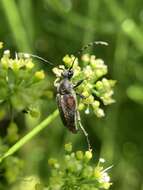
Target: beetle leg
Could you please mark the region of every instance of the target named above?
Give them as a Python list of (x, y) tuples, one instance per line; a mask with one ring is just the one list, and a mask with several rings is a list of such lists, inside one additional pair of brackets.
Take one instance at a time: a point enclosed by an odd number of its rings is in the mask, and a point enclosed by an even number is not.
[(92, 150), (91, 147), (90, 142), (88, 136), (88, 134), (84, 128), (81, 122), (80, 115), (78, 111), (76, 111), (76, 116), (79, 126), (81, 129), (86, 138), (88, 146), (88, 150), (91, 151)]
[(84, 80), (82, 79), (83, 80), (79, 80), (73, 87), (74, 89), (83, 83)]

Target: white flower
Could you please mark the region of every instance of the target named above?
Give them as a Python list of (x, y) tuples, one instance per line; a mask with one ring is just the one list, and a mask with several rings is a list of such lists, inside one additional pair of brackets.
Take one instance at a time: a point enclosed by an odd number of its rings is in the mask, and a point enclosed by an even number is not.
[(110, 180), (110, 178), (107, 172), (103, 173), (103, 177), (102, 175), (103, 179), (102, 177), (103, 182), (109, 182)]
[(85, 62), (89, 62), (90, 59), (89, 54), (84, 54), (81, 59)]
[(4, 53), (6, 55), (10, 55), (10, 50), (5, 50)]
[(97, 116), (97, 117), (101, 118), (99, 117), (104, 117), (105, 115), (104, 111), (102, 111), (104, 110), (100, 108), (96, 110), (95, 109), (95, 113)]
[(101, 163), (105, 163), (105, 159), (104, 158), (100, 158), (99, 161)]
[(23, 54), (24, 58), (28, 59), (29, 57), (30, 59), (30, 54), (26, 53)]

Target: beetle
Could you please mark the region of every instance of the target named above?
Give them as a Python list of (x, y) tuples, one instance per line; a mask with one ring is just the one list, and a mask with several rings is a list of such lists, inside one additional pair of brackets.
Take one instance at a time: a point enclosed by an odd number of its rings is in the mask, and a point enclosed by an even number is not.
[[(75, 84), (72, 83), (71, 80), (74, 74), (73, 67), (76, 57), (75, 57), (72, 63), (70, 68), (62, 71), (61, 76), (62, 80), (55, 84), (55, 85), (57, 88), (57, 94), (56, 98), (60, 116), (65, 127), (69, 129), (72, 133), (77, 133), (78, 131), (78, 124), (79, 126), (86, 138), (88, 146), (88, 149), (91, 150), (91, 147), (90, 142), (88, 136), (88, 134), (82, 125), (79, 112), (77, 108), (77, 95), (78, 95), (82, 98), (86, 98), (81, 94), (79, 94), (76, 92), (76, 88), (80, 85), (81, 85), (84, 80), (80, 80)], [(100, 41), (96, 41), (88, 44), (81, 49), (77, 52), (78, 56), (80, 54), (86, 49), (91, 46), (100, 44), (103, 45), (109, 45), (105, 42)]]
[[(82, 98), (87, 98), (82, 95), (83, 94), (79, 94), (76, 92), (76, 88), (80, 85), (81, 85), (84, 80), (80, 80), (75, 84), (72, 83), (71, 80), (74, 74), (74, 72), (73, 67), (76, 59), (76, 55), (69, 69), (67, 69), (63, 70), (61, 76), (61, 81), (54, 84), (57, 89), (57, 93), (56, 97), (57, 105), (59, 110), (60, 116), (65, 127), (75, 134), (78, 132), (78, 126), (79, 126), (86, 138), (88, 146), (88, 149), (91, 150), (91, 147), (90, 142), (88, 136), (88, 134), (82, 125), (80, 117), (80, 114), (77, 107), (78, 106), (77, 99), (77, 95), (78, 95)], [(107, 42), (99, 41), (95, 41), (86, 45), (79, 50), (76, 54), (78, 56), (85, 50), (89, 47), (95, 45), (103, 45), (107, 46), (108, 44)], [(30, 54), (20, 53), (25, 56), (25, 57), (30, 56), (37, 58), (51, 65), (53, 65), (51, 62), (36, 55)]]

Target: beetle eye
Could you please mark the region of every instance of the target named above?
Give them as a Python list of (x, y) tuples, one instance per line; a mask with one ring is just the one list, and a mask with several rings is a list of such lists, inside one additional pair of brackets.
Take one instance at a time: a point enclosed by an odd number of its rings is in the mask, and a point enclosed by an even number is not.
[(70, 75), (73, 75), (73, 70), (71, 70), (69, 71)]
[(73, 70), (69, 70), (68, 74), (70, 78), (73, 76)]

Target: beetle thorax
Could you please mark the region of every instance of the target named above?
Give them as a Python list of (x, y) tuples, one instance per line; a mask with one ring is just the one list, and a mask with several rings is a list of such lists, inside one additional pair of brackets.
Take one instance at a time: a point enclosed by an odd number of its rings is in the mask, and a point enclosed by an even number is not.
[(63, 79), (60, 84), (59, 87), (58, 92), (59, 90), (59, 93), (63, 95), (66, 94), (71, 94), (73, 89), (72, 87), (72, 83), (67, 79)]

